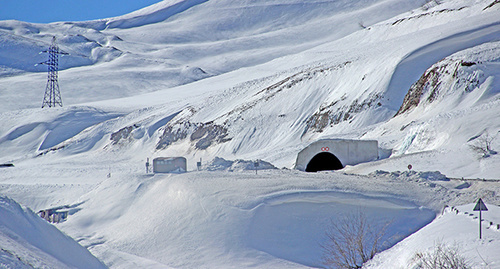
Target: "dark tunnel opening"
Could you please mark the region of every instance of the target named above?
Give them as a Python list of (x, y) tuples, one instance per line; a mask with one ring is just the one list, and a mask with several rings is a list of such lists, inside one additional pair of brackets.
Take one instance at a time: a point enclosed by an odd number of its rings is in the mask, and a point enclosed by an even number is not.
[(332, 153), (326, 152), (321, 152), (313, 157), (307, 165), (305, 172), (315, 172), (327, 170), (338, 170), (343, 168), (343, 166), (339, 159), (334, 155)]

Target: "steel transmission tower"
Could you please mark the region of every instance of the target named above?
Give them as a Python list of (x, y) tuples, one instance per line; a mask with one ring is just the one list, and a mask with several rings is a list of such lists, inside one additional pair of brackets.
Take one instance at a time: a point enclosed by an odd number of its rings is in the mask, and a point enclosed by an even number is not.
[(59, 54), (63, 55), (67, 55), (69, 54), (59, 49), (56, 42), (56, 37), (54, 36), (52, 40), (52, 43), (48, 50), (41, 52), (50, 54), (47, 61), (39, 64), (44, 64), (48, 66), (48, 76), (47, 83), (45, 91), (44, 98), (42, 105), (42, 108), (46, 107), (54, 107), (58, 105), (62, 107), (62, 101), (58, 83), (58, 60)]

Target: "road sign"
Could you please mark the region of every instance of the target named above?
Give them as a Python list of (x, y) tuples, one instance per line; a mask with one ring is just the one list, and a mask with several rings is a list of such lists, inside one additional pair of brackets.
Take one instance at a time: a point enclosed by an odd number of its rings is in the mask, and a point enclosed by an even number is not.
[(488, 211), (487, 207), (486, 206), (482, 200), (481, 197), (477, 202), (473, 210), (474, 211)]
[(320, 149), (324, 152), (326, 152), (330, 150), (329, 147), (323, 147)]
[(482, 236), (482, 230), (481, 228), (482, 216), (481, 212), (484, 211), (488, 211), (487, 207), (486, 206), (482, 200), (480, 197), (476, 204), (473, 210), (474, 211), (479, 211), (479, 237), (481, 240)]

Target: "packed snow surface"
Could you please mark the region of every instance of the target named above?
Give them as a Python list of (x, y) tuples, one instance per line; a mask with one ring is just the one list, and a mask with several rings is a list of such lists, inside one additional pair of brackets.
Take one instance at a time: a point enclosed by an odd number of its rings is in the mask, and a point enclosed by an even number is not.
[[(95, 268), (103, 265), (52, 226), (68, 234), (110, 268), (305, 268), (322, 266), (322, 246), (329, 223), (353, 211), (364, 211), (375, 226), (390, 222), (383, 251), (365, 266), (369, 268), (406, 268), (414, 266), (414, 254), (429, 251), (440, 242), (458, 246), (474, 268), (500, 268), (499, 194), (500, 154), (500, 2), (493, 0), (409, 0), (295, 0), (291, 1), (167, 0), (123, 16), (92, 21), (37, 24), (15, 21), (0, 21), (0, 186), (3, 213), (0, 227), (2, 244), (1, 263), (6, 266), (67, 267)], [(333, 172), (305, 173), (293, 170), (298, 151), (320, 139), (363, 139), (379, 141), (379, 159)], [(46, 50), (54, 35), (66, 56), (59, 58), (59, 81), (64, 107), (40, 109), (47, 76), (45, 65), (34, 65), (47, 60)], [(186, 174), (147, 174), (146, 158), (186, 156), (189, 170)], [(69, 216), (63, 222), (50, 225), (31, 211), (66, 209)], [(477, 239), (477, 212), (470, 212), (478, 198), (483, 198), (490, 210), (484, 213), (484, 239)], [(45, 244), (48, 232), (59, 240), (53, 245)]]

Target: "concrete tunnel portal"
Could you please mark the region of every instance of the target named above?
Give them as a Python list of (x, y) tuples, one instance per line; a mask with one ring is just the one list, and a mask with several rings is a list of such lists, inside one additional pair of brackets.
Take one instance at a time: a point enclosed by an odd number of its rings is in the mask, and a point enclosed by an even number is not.
[(308, 172), (315, 172), (327, 170), (339, 170), (343, 168), (344, 167), (339, 159), (333, 154), (329, 152), (323, 152), (316, 154), (309, 162), (306, 167), (305, 171)]
[(312, 143), (308, 146), (298, 153), (295, 168), (302, 171), (311, 172), (315, 172), (327, 170), (339, 170), (343, 168), (347, 165), (354, 165), (365, 162), (373, 161), (378, 159), (378, 142), (374, 140), (359, 140), (337, 139), (323, 139)]

